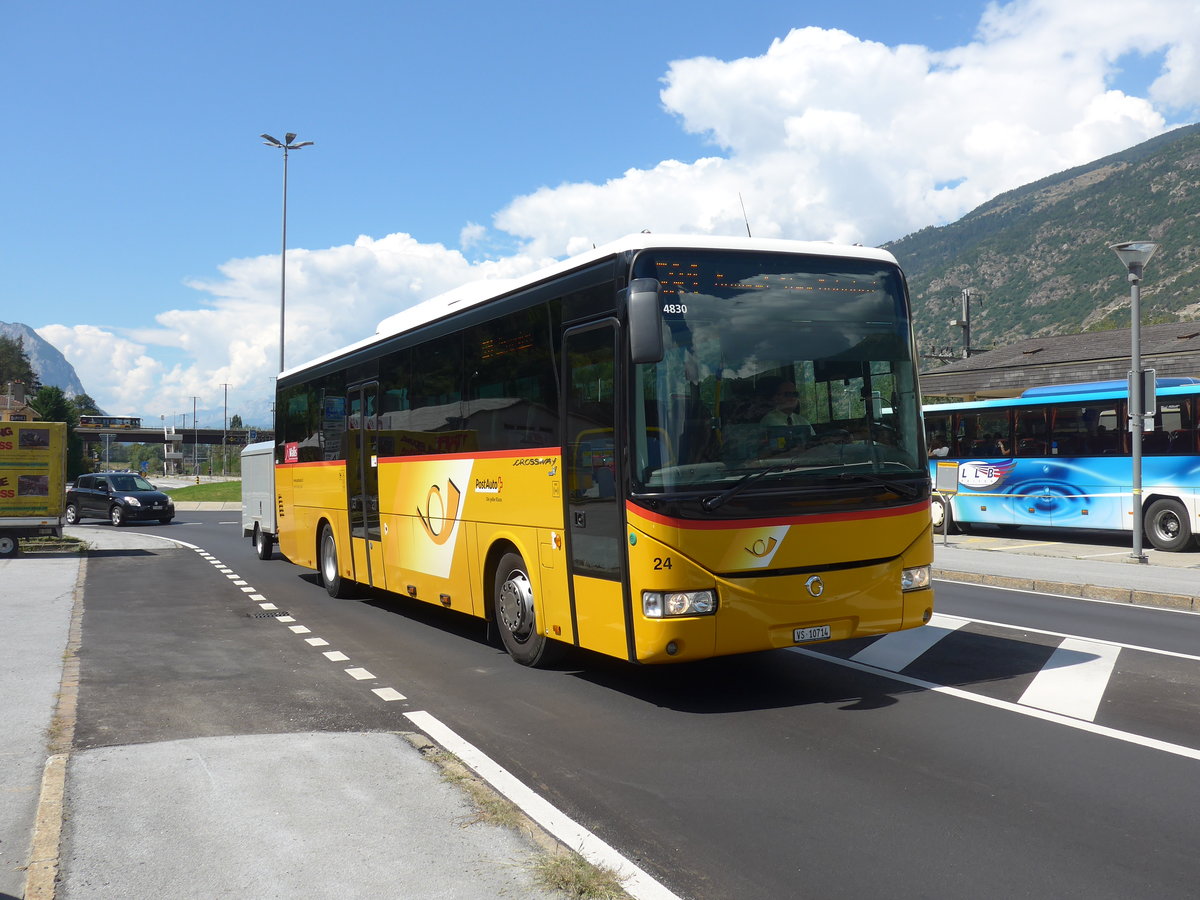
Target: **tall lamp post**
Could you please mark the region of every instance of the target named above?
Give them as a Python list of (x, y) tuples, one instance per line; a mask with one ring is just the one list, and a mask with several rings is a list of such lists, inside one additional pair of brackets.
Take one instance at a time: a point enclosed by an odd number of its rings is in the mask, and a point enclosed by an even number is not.
[(286, 251), (287, 193), (288, 151), (314, 145), (312, 141), (295, 142), (296, 133), (286, 133), (283, 142), (265, 133), (261, 135), (265, 145), (281, 149), (283, 153), (283, 202), (282, 225), (281, 276), (279, 365), (280, 372), (284, 371), (284, 338), (286, 279)]
[(1147, 396), (1147, 390), (1153, 391), (1153, 382), (1147, 383), (1141, 363), (1140, 346), (1140, 286), (1144, 268), (1159, 247), (1158, 243), (1146, 241), (1117, 243), (1110, 247), (1117, 255), (1128, 271), (1128, 280), (1131, 286), (1131, 370), (1129, 374), (1128, 425), (1131, 433), (1132, 473), (1133, 549), (1131, 558), (1142, 564), (1149, 563), (1143, 549), (1142, 480), (1142, 439), (1146, 416), (1151, 413), (1150, 401), (1153, 395)]

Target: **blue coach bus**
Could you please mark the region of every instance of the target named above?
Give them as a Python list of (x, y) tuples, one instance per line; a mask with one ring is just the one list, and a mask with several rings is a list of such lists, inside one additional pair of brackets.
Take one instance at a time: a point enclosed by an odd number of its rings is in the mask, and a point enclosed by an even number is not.
[[(938, 462), (957, 464), (957, 493), (934, 496), (933, 519), (938, 530), (945, 524), (966, 530), (975, 524), (993, 524), (1006, 531), (1029, 526), (1133, 531), (1131, 436), (1127, 428), (1128, 396), (1126, 381), (1032, 387), (1017, 398), (925, 405), (924, 414), (931, 473), (936, 476)], [(1157, 408), (1153, 430), (1143, 431), (1142, 506), (1146, 536), (1153, 548), (1169, 551), (1191, 549), (1200, 530), (1200, 449), (1197, 426), (1200, 381), (1188, 377), (1157, 380)]]

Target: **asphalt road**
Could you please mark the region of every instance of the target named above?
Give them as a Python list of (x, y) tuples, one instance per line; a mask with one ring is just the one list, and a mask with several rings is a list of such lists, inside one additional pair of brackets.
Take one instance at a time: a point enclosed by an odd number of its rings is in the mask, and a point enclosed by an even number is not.
[[(925, 633), (932, 645), (916, 655), (899, 637), (660, 668), (640, 668), (582, 653), (554, 671), (527, 671), (487, 642), (483, 623), (397, 598), (332, 601), (309, 573), (277, 557), (259, 562), (231, 513), (185, 512), (170, 526), (144, 529), (204, 547), (234, 571), (221, 574), (191, 550), (114, 556), (89, 561), (82, 658), (85, 675), (75, 742), (85, 748), (185, 736), (310, 730), (400, 730), (405, 709), (427, 709), (573, 818), (592, 829), (682, 897), (1042, 896), (1193, 897), (1200, 873), (1194, 833), (1200, 795), (1200, 617), (1159, 610), (1121, 607), (964, 585), (938, 585), (939, 620)], [(300, 635), (274, 618), (249, 618), (242, 579), (309, 630)], [(319, 635), (373, 676), (357, 682), (306, 643), (304, 635)], [(390, 686), (409, 699), (383, 705), (369, 689)], [(1057, 675), (1091, 672), (1069, 691)], [(1096, 699), (1095, 710), (1078, 709), (1079, 695)]]

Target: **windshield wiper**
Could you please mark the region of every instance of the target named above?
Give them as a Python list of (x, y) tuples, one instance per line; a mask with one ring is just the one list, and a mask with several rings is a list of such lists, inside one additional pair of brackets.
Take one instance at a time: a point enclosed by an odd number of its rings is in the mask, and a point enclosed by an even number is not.
[(843, 472), (836, 476), (841, 481), (865, 481), (885, 487), (907, 498), (914, 499), (920, 495), (920, 490), (912, 485), (894, 479), (884, 478), (873, 474), (860, 472)]
[(783, 471), (787, 469), (799, 467), (794, 463), (772, 465), (747, 474), (729, 488), (719, 494), (702, 499), (700, 505), (705, 511), (712, 512), (736, 495), (768, 474)]

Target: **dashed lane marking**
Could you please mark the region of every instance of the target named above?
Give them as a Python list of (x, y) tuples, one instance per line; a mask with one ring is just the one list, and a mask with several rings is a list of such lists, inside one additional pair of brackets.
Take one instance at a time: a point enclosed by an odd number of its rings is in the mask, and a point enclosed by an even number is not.
[(900, 671), (948, 635), (962, 626), (966, 621), (935, 614), (929, 623), (923, 627), (891, 634), (860, 651), (851, 658), (858, 662), (893, 671)]
[(1121, 650), (1113, 645), (1077, 639), (1067, 638), (1053, 653), (1020, 698), (1020, 703), (1093, 722)]

